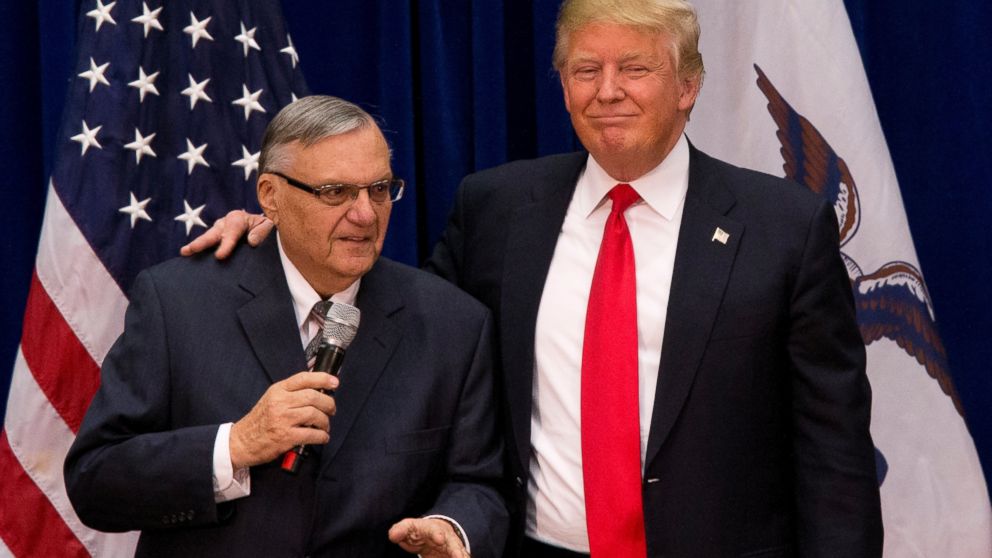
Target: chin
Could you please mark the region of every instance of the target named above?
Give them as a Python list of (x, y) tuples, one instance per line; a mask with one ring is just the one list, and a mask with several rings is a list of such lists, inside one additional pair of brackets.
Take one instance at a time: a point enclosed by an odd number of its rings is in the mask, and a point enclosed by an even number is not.
[(364, 257), (360, 258), (356, 258), (354, 261), (350, 262), (345, 266), (343, 271), (348, 275), (357, 279), (369, 271), (373, 266), (377, 258), (373, 257)]

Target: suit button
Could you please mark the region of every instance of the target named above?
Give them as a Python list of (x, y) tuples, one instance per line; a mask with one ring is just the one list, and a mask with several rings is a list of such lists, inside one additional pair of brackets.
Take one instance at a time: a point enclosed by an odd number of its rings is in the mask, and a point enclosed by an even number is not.
[(195, 515), (195, 511), (194, 510), (190, 510), (187, 512), (187, 516), (188, 520), (192, 521)]
[(163, 515), (161, 519), (162, 523), (167, 525), (168, 523), (169, 525), (169, 518), (167, 515)]

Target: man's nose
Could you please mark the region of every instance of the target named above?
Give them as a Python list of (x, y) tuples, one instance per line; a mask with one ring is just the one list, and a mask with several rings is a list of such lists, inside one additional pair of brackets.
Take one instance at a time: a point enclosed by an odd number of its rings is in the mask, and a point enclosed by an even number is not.
[(605, 68), (601, 74), (600, 83), (597, 92), (597, 100), (604, 103), (615, 102), (624, 99), (626, 94), (623, 88), (622, 77), (618, 69), (612, 68)]
[(366, 226), (371, 225), (376, 220), (376, 215), (367, 189), (360, 189), (356, 198), (351, 204), (346, 215), (348, 219), (357, 225)]

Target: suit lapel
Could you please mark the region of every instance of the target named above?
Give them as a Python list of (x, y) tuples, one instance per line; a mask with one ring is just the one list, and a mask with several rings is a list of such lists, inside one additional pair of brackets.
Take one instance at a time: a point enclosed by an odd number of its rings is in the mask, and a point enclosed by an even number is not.
[[(658, 387), (656, 392), (645, 462), (649, 465), (660, 450), (683, 406), (690, 390), (717, 315), (745, 225), (726, 216), (735, 203), (734, 195), (709, 173), (709, 158), (691, 147), (689, 183), (676, 253), (660, 365)], [(718, 229), (727, 234), (725, 243), (713, 237), (720, 236)]]
[(534, 342), (536, 319), (543, 289), (554, 251), (576, 182), (587, 158), (586, 153), (575, 153), (533, 177), (530, 201), (517, 208), (510, 218), (503, 270), (500, 310), (500, 332), (503, 368), (506, 378), (509, 407), (517, 453), (522, 461), (521, 466), (525, 471), (530, 453), (530, 429), (534, 364)]
[(240, 283), (241, 287), (254, 296), (238, 310), (238, 316), (252, 349), (272, 382), (277, 382), (305, 369), (306, 364), (299, 336), (291, 297), (279, 257), (274, 234), (262, 244), (254, 249), (245, 266)]
[(331, 420), (330, 442), (322, 449), (321, 466), (326, 469), (342, 446), (370, 394), (386, 367), (402, 336), (400, 330), (393, 324), (392, 315), (401, 310), (404, 304), (396, 288), (400, 281), (390, 278), (388, 263), (381, 260), (363, 277), (356, 304), (362, 313), (357, 335), (347, 351), (341, 370), (341, 386), (335, 395), (337, 411)]

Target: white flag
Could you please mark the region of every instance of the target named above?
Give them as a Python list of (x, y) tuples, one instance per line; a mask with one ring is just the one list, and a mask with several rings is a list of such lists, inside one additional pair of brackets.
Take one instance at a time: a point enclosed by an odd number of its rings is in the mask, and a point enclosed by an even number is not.
[(767, 0), (760, 2), (695, 1), (702, 30), (700, 49), (706, 65), (706, 78), (688, 130), (689, 138), (703, 151), (732, 163), (795, 180), (833, 200), (841, 229), (841, 249), (852, 281), (862, 334), (867, 344), (868, 374), (873, 390), (872, 431), (879, 464), (886, 558), (986, 558), (992, 554), (992, 512), (979, 460), (948, 373), (946, 355), (937, 332), (935, 314), (916, 257), (894, 170), (847, 14), (842, 0)]

